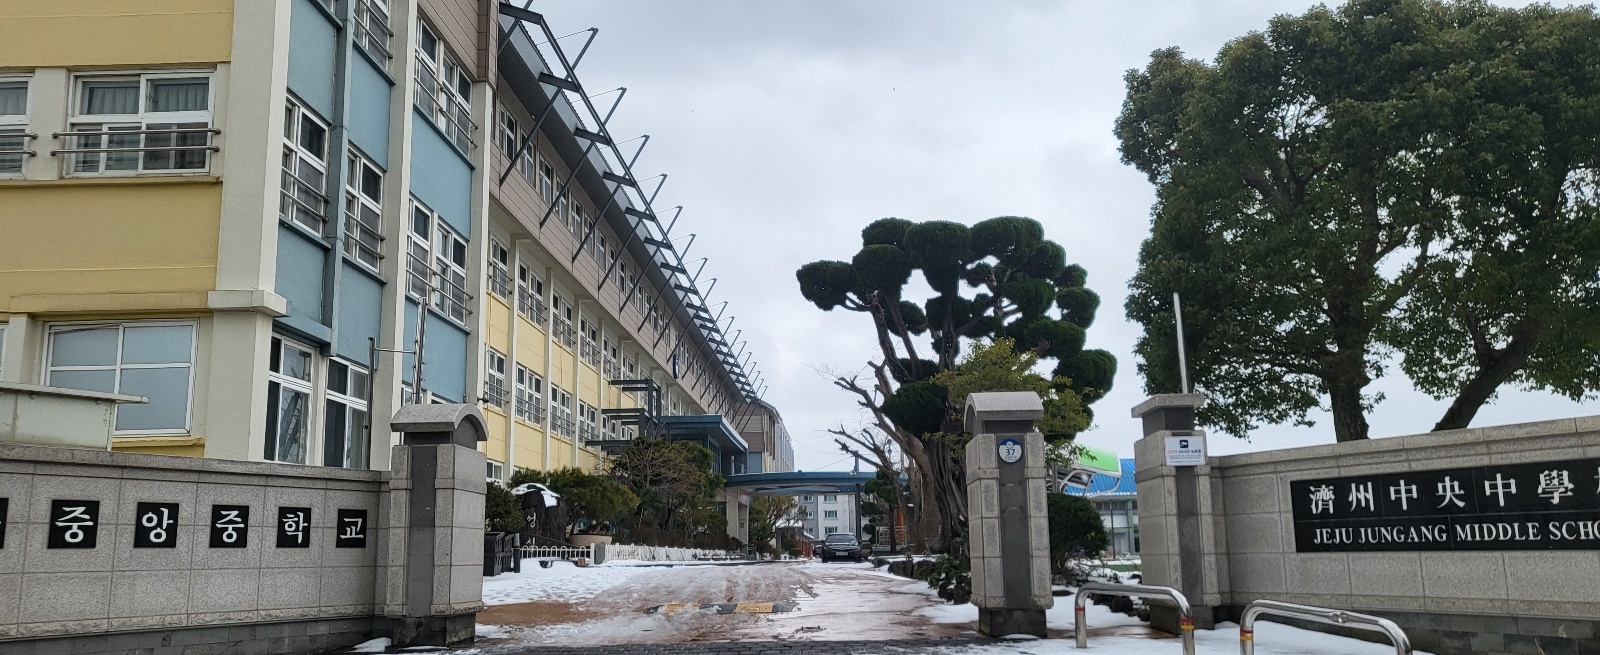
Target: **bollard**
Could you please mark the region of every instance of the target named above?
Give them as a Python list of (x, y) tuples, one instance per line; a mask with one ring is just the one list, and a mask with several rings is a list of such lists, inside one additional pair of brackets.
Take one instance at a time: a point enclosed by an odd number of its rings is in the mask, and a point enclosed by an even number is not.
[(1188, 600), (1182, 593), (1170, 587), (1097, 583), (1087, 583), (1080, 587), (1075, 596), (1074, 607), (1076, 649), (1087, 649), (1087, 627), (1085, 617), (1085, 609), (1089, 594), (1150, 598), (1163, 598), (1171, 600), (1176, 604), (1179, 614), (1180, 635), (1184, 655), (1195, 655), (1196, 651), (1193, 616)]

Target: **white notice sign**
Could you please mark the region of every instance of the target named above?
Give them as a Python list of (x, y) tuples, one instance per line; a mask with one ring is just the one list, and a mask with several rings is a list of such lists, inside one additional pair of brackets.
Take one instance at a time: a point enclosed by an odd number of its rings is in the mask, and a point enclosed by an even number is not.
[(1206, 464), (1205, 438), (1201, 436), (1184, 436), (1182, 437), (1165, 437), (1165, 444), (1166, 466), (1201, 466)]

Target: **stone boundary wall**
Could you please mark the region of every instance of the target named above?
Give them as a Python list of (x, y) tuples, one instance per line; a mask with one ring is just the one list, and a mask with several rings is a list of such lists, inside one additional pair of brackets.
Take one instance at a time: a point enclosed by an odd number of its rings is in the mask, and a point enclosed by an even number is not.
[[(379, 530), (368, 530), (364, 548), (336, 548), (334, 536), (337, 509), (360, 510), (379, 525), (384, 473), (275, 464), (0, 444), (0, 498), (7, 498), (4, 539), (0, 549), (0, 637), (5, 639), (207, 625), (374, 615)], [(92, 548), (49, 548), (53, 500), (98, 501), (96, 545)], [(177, 503), (174, 542), (170, 547), (134, 547), (137, 503)], [(210, 548), (212, 505), (249, 506), (249, 523), (246, 548)], [(308, 548), (276, 548), (278, 507), (310, 507)]]
[[(1536, 644), (1546, 653), (1600, 652), (1600, 550), (1545, 550), (1300, 553), (1296, 549), (1291, 481), (1595, 458), (1600, 456), (1600, 416), (1588, 417), (1442, 432), (1211, 458), (1208, 466), (1197, 467), (1202, 593), (1191, 595), (1191, 603), (1213, 607), (1218, 620), (1236, 620), (1239, 609), (1255, 599), (1269, 599), (1365, 612), (1391, 618), (1407, 630), (1417, 648), (1447, 655), (1459, 653), (1532, 653)], [(1157, 430), (1138, 442), (1136, 452), (1144, 582), (1178, 587), (1186, 565), (1179, 557), (1176, 468), (1164, 466), (1163, 439), (1174, 432)]]

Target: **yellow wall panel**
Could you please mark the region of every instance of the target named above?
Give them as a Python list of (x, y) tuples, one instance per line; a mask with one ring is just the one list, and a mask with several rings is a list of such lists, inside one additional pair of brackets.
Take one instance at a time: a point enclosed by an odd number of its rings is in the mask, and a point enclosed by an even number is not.
[(510, 341), (511, 312), (509, 307), (496, 296), (491, 295), (486, 296), (484, 304), (487, 328), (489, 333), (488, 345), (504, 352), (508, 352)]
[(137, 66), (142, 65), (224, 62), (230, 60), (234, 0), (7, 0), (0, 3), (0, 62), (9, 67)]
[(487, 440), (482, 446), (483, 451), (489, 459), (504, 463), (506, 459), (507, 448), (506, 433), (506, 418), (498, 409), (487, 406), (480, 406), (486, 426)]
[(0, 312), (9, 311), (13, 297), (31, 295), (204, 292), (215, 288), (221, 184), (195, 184), (59, 185), (0, 187), (0, 222), (9, 238), (0, 238)]
[(530, 322), (519, 316), (517, 354), (517, 360), (521, 363), (542, 376), (544, 368), (546, 349), (546, 338), (545, 333)]
[(571, 351), (558, 344), (553, 351), (553, 360), (551, 368), (551, 383), (555, 384), (570, 392), (575, 391), (575, 381), (573, 371), (573, 359)]

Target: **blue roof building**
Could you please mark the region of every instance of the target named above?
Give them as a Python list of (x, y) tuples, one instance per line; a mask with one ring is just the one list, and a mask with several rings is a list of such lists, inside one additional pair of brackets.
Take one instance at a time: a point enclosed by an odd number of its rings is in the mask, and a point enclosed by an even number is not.
[(1110, 538), (1109, 557), (1120, 558), (1137, 557), (1139, 550), (1138, 516), (1137, 509), (1137, 486), (1134, 474), (1134, 460), (1129, 457), (1119, 460), (1121, 473), (1118, 477), (1097, 474), (1092, 478), (1087, 489), (1067, 486), (1066, 493), (1070, 495), (1083, 496), (1089, 499), (1101, 515)]

